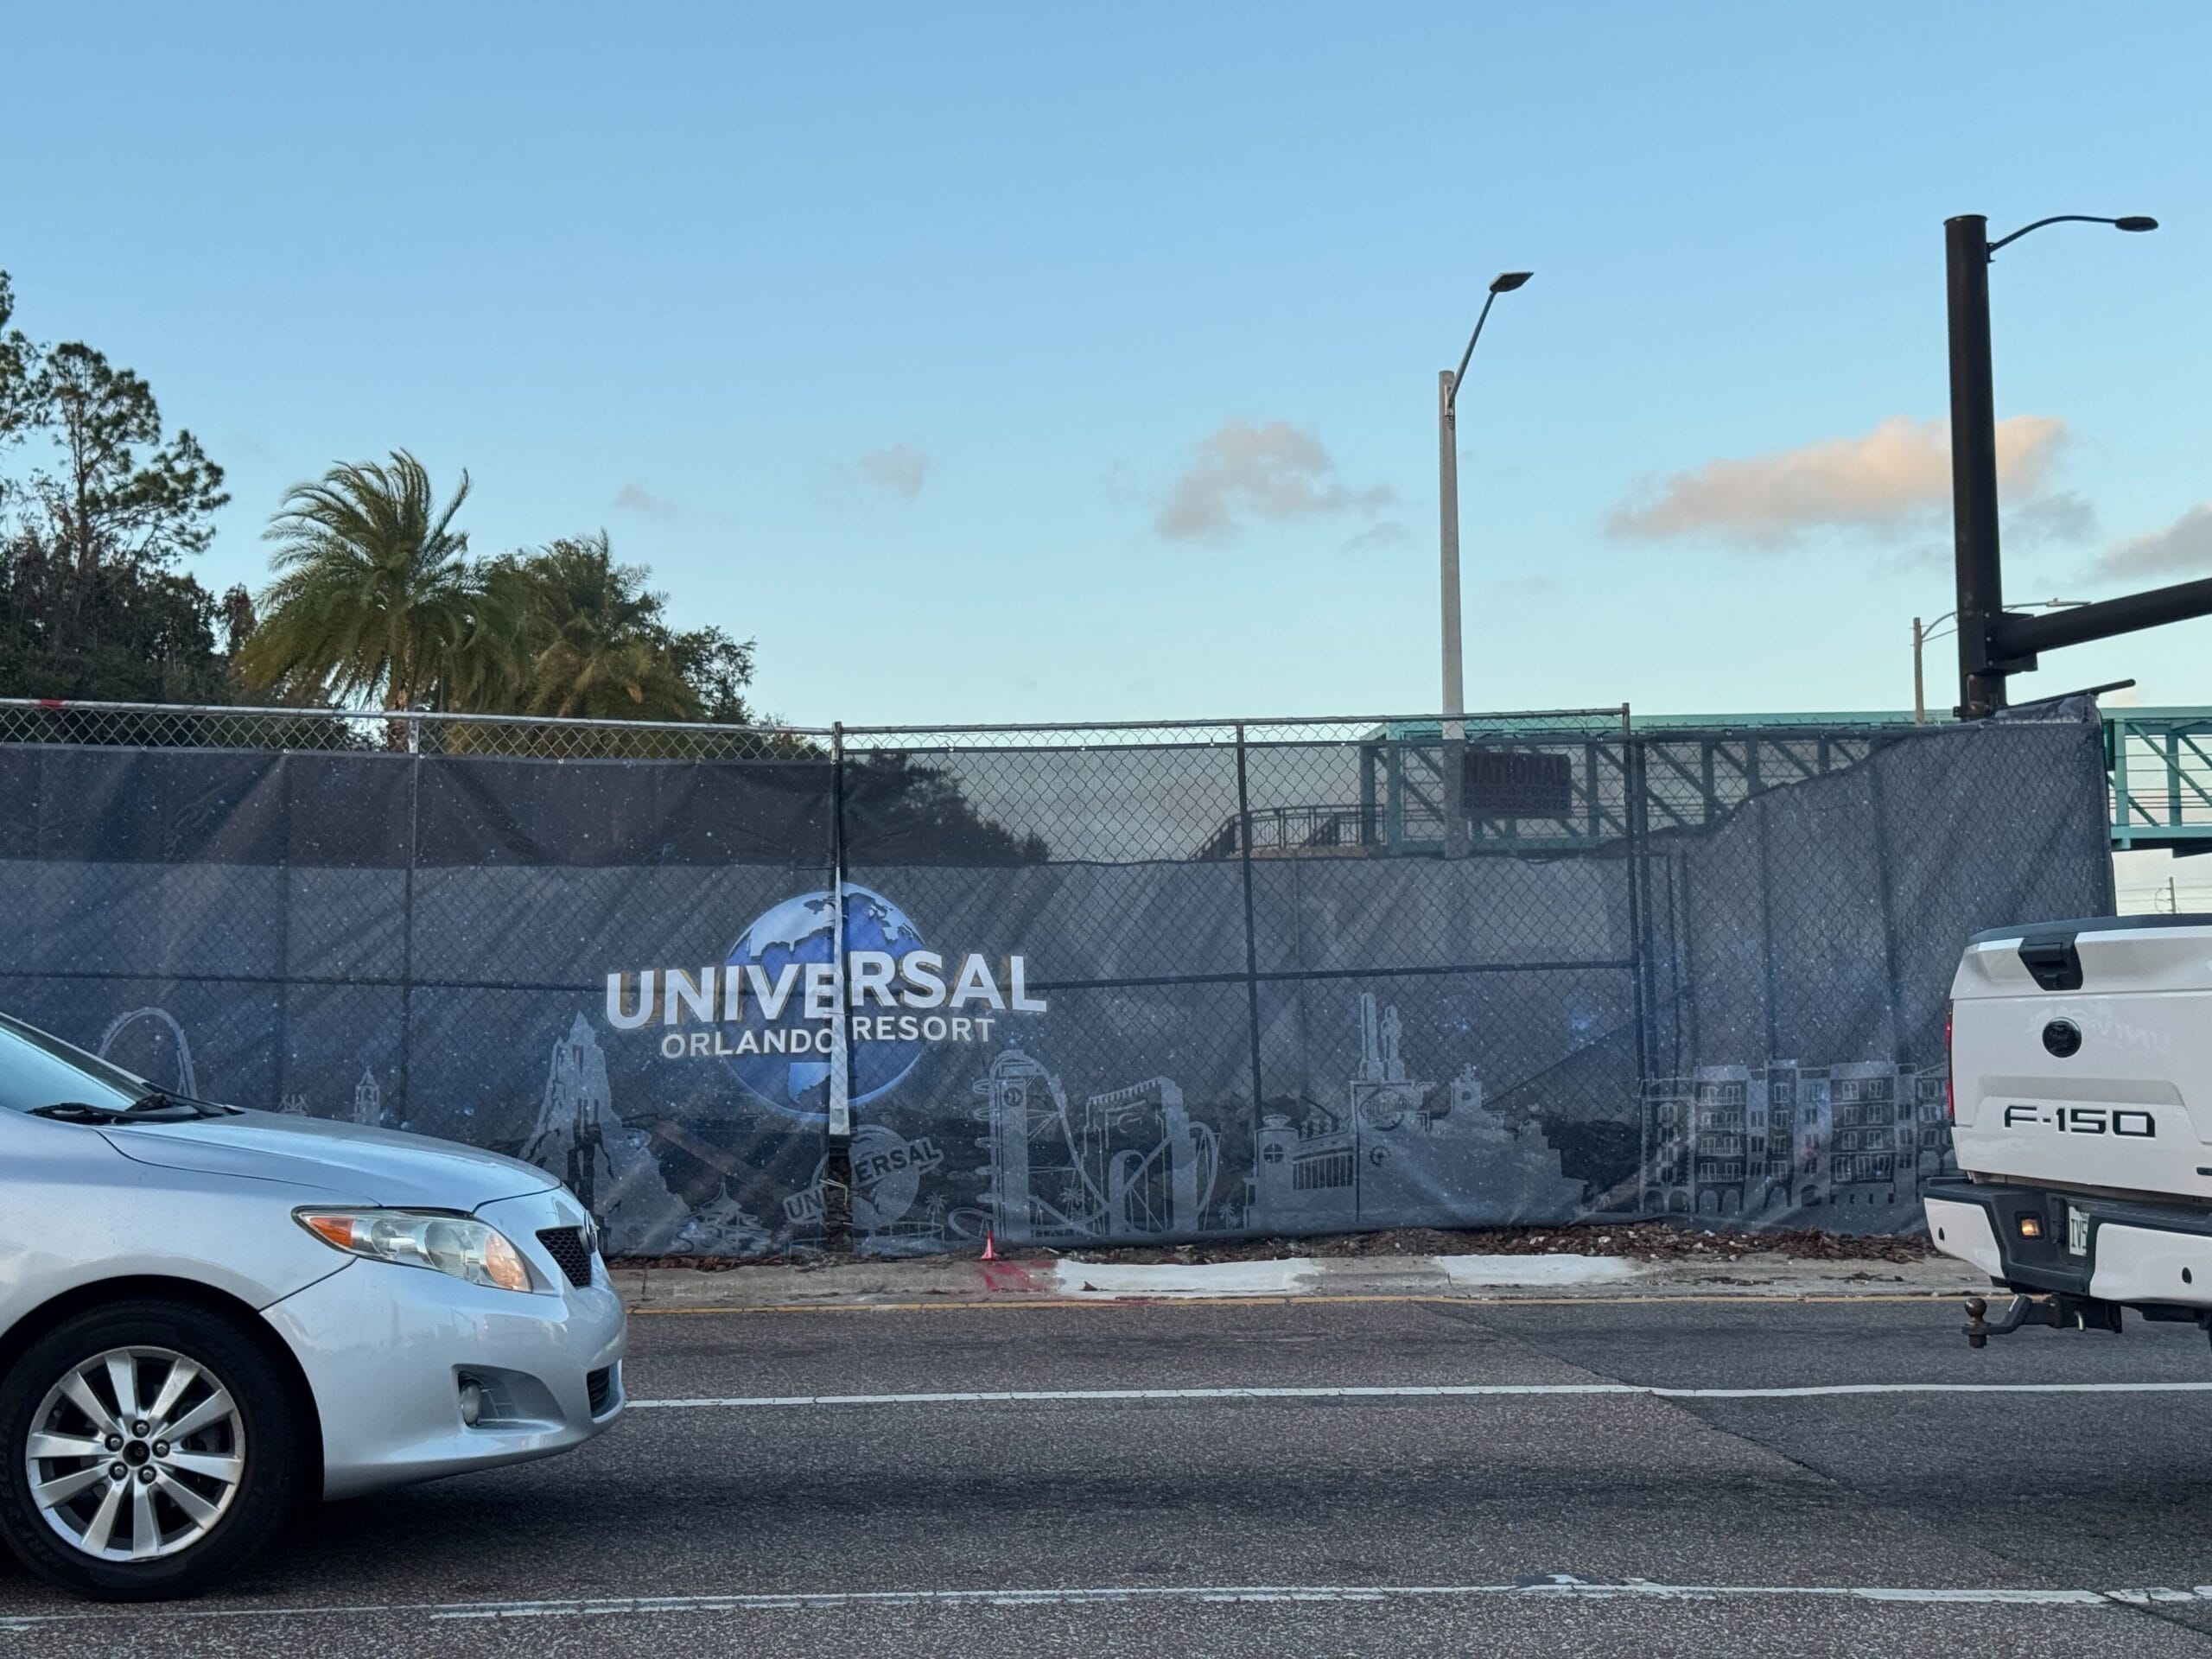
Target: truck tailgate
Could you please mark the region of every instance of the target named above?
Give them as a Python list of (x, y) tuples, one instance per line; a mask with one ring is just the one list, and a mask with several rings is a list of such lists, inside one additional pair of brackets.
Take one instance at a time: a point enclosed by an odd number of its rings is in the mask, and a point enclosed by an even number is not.
[(2212, 1199), (2212, 918), (2157, 917), (2041, 924), (1980, 935), (1967, 949), (1953, 985), (1952, 1070), (1955, 1116), (1954, 1141), (1960, 1168), (1972, 1173), (2022, 1182)]

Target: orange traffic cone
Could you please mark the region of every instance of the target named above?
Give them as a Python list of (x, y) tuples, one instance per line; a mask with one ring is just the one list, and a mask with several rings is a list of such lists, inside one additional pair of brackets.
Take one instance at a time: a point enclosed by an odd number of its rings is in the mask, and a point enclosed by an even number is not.
[(980, 1259), (984, 1262), (994, 1262), (999, 1259), (995, 1249), (995, 1231), (987, 1227), (985, 1244)]

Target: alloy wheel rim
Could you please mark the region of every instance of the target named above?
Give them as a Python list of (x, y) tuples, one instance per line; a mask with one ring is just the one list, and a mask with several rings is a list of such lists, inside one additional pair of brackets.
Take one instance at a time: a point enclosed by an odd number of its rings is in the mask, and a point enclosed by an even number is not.
[(246, 1440), (236, 1399), (219, 1377), (199, 1361), (165, 1347), (134, 1344), (105, 1351), (72, 1366), (48, 1390), (34, 1416), (22, 1452), (32, 1498), (49, 1527), (77, 1552), (107, 1561), (143, 1562), (172, 1556), (202, 1540), (227, 1512), (245, 1472)]

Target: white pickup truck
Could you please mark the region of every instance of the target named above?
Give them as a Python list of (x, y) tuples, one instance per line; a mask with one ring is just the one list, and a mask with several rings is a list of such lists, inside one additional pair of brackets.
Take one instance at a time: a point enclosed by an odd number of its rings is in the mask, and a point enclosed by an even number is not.
[(1950, 1039), (1951, 1116), (1960, 1178), (1932, 1181), (1923, 1189), (1930, 1237), (1940, 1250), (1980, 1267), (2016, 1299), (1993, 1319), (1980, 1300), (1968, 1302), (1967, 1338), (1974, 1346), (2026, 1323), (2119, 1331), (2124, 1308), (2149, 1319), (2212, 1325), (2212, 915), (2112, 918), (2034, 924), (1982, 932), (1968, 944), (1952, 987)]

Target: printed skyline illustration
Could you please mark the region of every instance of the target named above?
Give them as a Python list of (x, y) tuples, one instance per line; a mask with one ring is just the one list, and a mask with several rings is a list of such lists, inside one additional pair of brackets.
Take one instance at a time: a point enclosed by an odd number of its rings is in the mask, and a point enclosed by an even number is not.
[[(1940, 1070), (1879, 1062), (1707, 1065), (1648, 1084), (1637, 1107), (1637, 1156), (1619, 1183), (1602, 1192), (1562, 1173), (1560, 1154), (1532, 1116), (1513, 1121), (1491, 1105), (1477, 1067), (1464, 1065), (1447, 1082), (1418, 1076), (1400, 1009), (1364, 991), (1357, 997), (1357, 1056), (1335, 1101), (1262, 1112), (1246, 1170), (1224, 1167), (1219, 1127), (1192, 1109), (1177, 1080), (1162, 1075), (1075, 1096), (1058, 1071), (1019, 1046), (999, 1047), (965, 1086), (972, 1109), (924, 1113), (924, 1122), (978, 1126), (973, 1141), (864, 1118), (852, 1144), (851, 1223), (863, 1249), (903, 1255), (965, 1247), (993, 1230), (1002, 1245), (1067, 1245), (1236, 1232), (1315, 1233), (1401, 1225), (1493, 1224), (1637, 1214), (1766, 1221), (1802, 1217), (1862, 1230), (1912, 1225), (1923, 1180), (1951, 1166)], [(569, 1185), (600, 1220), (610, 1253), (749, 1256), (820, 1242), (826, 1220), (825, 1159), (786, 1187), (730, 1147), (728, 1130), (670, 1112), (625, 1119), (594, 1020), (578, 1012), (548, 1049), (534, 1116), (515, 1152)], [(181, 1021), (156, 1004), (120, 1013), (102, 1029), (99, 1052), (170, 1088), (195, 1090), (202, 1062)], [(319, 1112), (309, 1088), (294, 1086), (275, 1105), (283, 1112), (454, 1131), (394, 1116), (395, 1101), (373, 1061), (356, 1056), (354, 1081), (334, 1111)], [(713, 1173), (705, 1198), (693, 1174), (680, 1192), (664, 1165), (671, 1155)], [(766, 1112), (779, 1142), (810, 1131)], [(982, 1160), (962, 1169), (947, 1150), (970, 1143)]]

